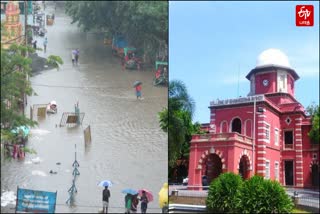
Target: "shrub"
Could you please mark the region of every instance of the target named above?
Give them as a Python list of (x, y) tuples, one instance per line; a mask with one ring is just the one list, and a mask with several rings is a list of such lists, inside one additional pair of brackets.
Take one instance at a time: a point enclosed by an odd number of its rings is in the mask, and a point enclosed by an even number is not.
[(283, 187), (276, 181), (266, 180), (262, 177), (258, 176), (254, 176), (249, 180), (245, 181), (241, 190), (241, 195), (240, 212), (243, 213), (291, 213), (294, 206), (292, 201), (290, 197), (286, 193)]
[(240, 204), (240, 189), (243, 182), (240, 176), (232, 173), (226, 173), (222, 174), (210, 184), (208, 195), (206, 202), (207, 210), (212, 213), (216, 212), (217, 213), (222, 213), (220, 212), (227, 213), (236, 213)]

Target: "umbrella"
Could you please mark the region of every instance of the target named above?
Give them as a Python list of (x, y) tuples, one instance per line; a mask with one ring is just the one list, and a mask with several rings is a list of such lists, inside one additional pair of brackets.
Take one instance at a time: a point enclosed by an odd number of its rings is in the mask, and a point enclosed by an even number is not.
[(135, 81), (133, 85), (133, 87), (135, 87), (142, 84), (143, 83), (139, 81)]
[(105, 180), (101, 181), (99, 184), (98, 182), (98, 186), (106, 187), (105, 186), (111, 187), (112, 186), (112, 182), (109, 180)]
[(122, 193), (134, 195), (138, 194), (139, 192), (133, 189), (128, 188), (123, 190), (122, 189)]
[(153, 201), (153, 196), (152, 192), (146, 189), (142, 189), (138, 190), (140, 198), (142, 196), (142, 192), (145, 191), (147, 197), (149, 202)]
[(28, 135), (30, 131), (30, 129), (26, 126), (20, 126), (16, 128), (12, 130), (11, 129), (11, 133), (17, 134), (18, 133), (21, 131), (23, 132), (24, 137), (28, 136)]

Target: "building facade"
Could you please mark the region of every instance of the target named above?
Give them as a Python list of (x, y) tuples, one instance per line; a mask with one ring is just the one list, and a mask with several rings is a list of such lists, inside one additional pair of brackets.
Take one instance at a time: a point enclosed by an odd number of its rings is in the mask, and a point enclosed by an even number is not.
[(217, 100), (210, 102), (210, 124), (204, 124), (203, 128), (208, 134), (193, 135), (190, 144), (189, 171), (189, 186), (202, 186), (202, 176), (206, 175), (209, 182), (224, 172), (233, 172), (239, 174), (245, 179), (257, 174), (266, 178), (279, 181), (282, 185), (295, 187), (314, 188), (319, 188), (319, 142), (312, 142), (308, 136), (311, 126), (310, 117), (306, 115), (304, 107), (294, 98), (294, 86), (299, 77), (295, 70), (290, 65), (287, 56), (278, 49), (268, 49), (258, 56), (256, 67), (250, 71), (246, 77), (250, 82), (250, 91), (247, 97), (223, 100)]
[(7, 5), (6, 7), (5, 14), (4, 27), (7, 33), (3, 35), (1, 39), (1, 43), (3, 47), (3, 48), (7, 49), (14, 43), (20, 44), (23, 42), (22, 33), (22, 25), (20, 21), (20, 11), (19, 6), (17, 2), (10, 1)]

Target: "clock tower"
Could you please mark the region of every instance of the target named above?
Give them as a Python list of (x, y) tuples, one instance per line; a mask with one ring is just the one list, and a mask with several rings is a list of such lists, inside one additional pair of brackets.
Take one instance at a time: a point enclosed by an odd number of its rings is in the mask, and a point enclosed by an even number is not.
[(267, 49), (260, 54), (257, 59), (256, 67), (250, 71), (246, 78), (251, 82), (249, 95), (267, 94), (276, 93), (285, 93), (289, 94), (294, 98), (294, 82), (299, 79), (299, 76), (291, 66), (287, 57), (283, 52), (277, 49)]

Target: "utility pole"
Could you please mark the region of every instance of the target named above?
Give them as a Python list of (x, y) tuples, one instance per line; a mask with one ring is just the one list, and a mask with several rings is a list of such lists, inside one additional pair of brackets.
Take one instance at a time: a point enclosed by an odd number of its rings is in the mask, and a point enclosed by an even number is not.
[[(28, 21), (27, 23), (28, 14), (27, 16), (28, 12), (27, 5), (27, 0), (24, 0), (24, 6), (25, 20), (25, 46), (27, 46), (27, 38), (28, 40), (27, 31), (28, 33), (27, 29), (27, 27)], [(28, 56), (28, 52), (26, 52), (26, 57)]]
[[(25, 25), (24, 29), (25, 27), (25, 41), (24, 43), (27, 48), (28, 42), (28, 26), (27, 28), (28, 22), (28, 15), (27, 0), (24, 0), (24, 9), (25, 21), (24, 25)], [(27, 98), (25, 93), (23, 93), (23, 115), (25, 115), (24, 111), (25, 109), (26, 104), (27, 106)], [(26, 50), (24, 54), (25, 54), (25, 57), (28, 57), (28, 51)], [(28, 75), (26, 72), (26, 79), (28, 82)]]
[(253, 136), (252, 151), (252, 171), (254, 176), (254, 168), (255, 164), (254, 166), (255, 162), (254, 160), (255, 158), (254, 154), (255, 146), (255, 142), (256, 138), (255, 140), (256, 126), (256, 96), (254, 100), (254, 104), (253, 117), (254, 117), (253, 120)]

